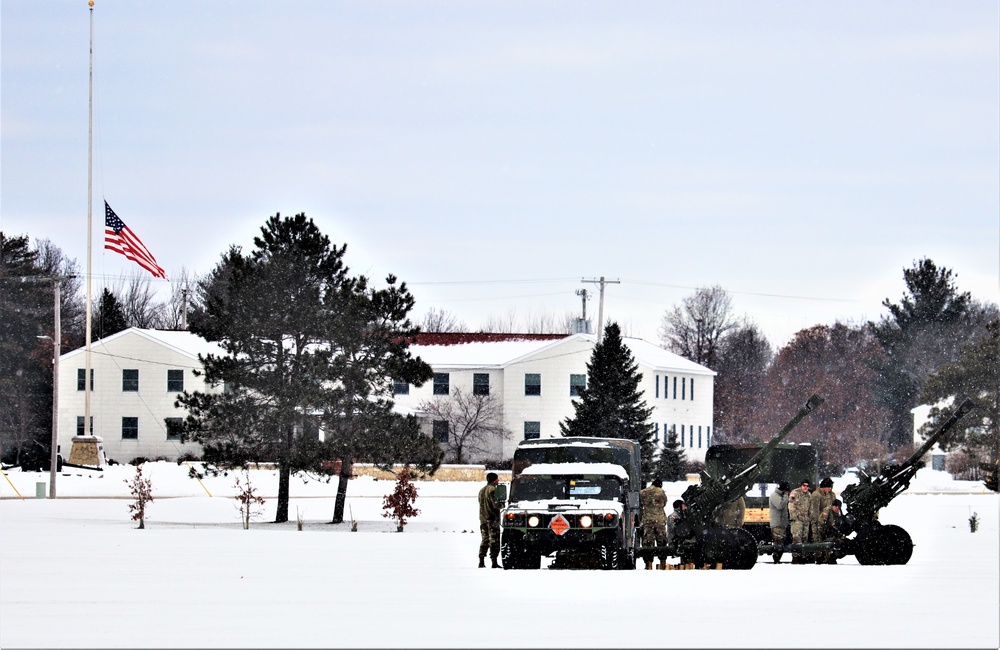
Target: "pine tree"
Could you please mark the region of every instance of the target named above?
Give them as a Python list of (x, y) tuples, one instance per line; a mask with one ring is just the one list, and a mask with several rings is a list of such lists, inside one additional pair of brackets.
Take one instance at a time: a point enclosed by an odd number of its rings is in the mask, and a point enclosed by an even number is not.
[(560, 423), (560, 429), (563, 436), (622, 438), (635, 440), (640, 443), (643, 462), (642, 473), (647, 479), (653, 472), (655, 448), (653, 440), (653, 427), (649, 420), (652, 412), (643, 399), (639, 387), (641, 376), (631, 352), (623, 343), (618, 323), (611, 322), (605, 329), (603, 340), (595, 346), (587, 368), (588, 384), (573, 403), (575, 415)]
[(685, 475), (686, 455), (682, 444), (679, 440), (676, 431), (672, 428), (669, 432), (663, 447), (658, 456), (654, 475), (664, 481), (679, 481), (684, 479)]
[[(200, 286), (190, 321), (190, 331), (220, 345), (226, 354), (200, 357), (207, 384), (226, 387), (225, 392), (183, 392), (177, 403), (189, 410), (181, 432), (202, 445), (205, 461), (232, 466), (268, 458), (279, 463), (275, 522), (288, 522), (290, 477), (294, 471), (323, 471), (323, 460), (342, 459), (333, 522), (341, 524), (352, 460), (377, 463), (410, 462), (433, 471), (441, 461), (441, 451), (432, 439), (420, 435), (415, 419), (392, 413), (392, 385), (394, 377), (418, 386), (433, 376), (429, 365), (409, 353), (409, 346), (418, 330), (408, 319), (414, 301), (405, 284), (388, 275), (385, 289), (373, 289), (365, 276), (350, 277), (344, 261), (346, 245), (335, 246), (304, 213), (291, 217), (273, 216), (264, 224), (249, 256), (234, 245)], [(325, 434), (321, 441), (317, 433), (321, 427)]]
[(129, 327), (123, 308), (116, 295), (106, 288), (102, 292), (94, 317), (96, 334), (98, 339), (106, 338)]
[(964, 396), (968, 396), (976, 402), (978, 407), (958, 422), (954, 429), (939, 442), (943, 451), (963, 447), (985, 460), (995, 461), (1000, 447), (1000, 320), (995, 320), (987, 326), (987, 335), (963, 348), (956, 362), (945, 366), (928, 378), (924, 385), (921, 397), (923, 403), (935, 405), (941, 402), (949, 402), (943, 407), (933, 406), (929, 415), (929, 421), (921, 432), (926, 437), (939, 425), (943, 418), (948, 417)]

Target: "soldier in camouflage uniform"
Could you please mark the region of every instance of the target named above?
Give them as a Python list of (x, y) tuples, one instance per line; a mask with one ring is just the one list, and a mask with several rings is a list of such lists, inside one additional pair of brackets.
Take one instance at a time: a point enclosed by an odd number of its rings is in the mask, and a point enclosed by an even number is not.
[[(791, 528), (792, 542), (796, 544), (808, 543), (811, 523), (810, 507), (812, 495), (810, 491), (811, 483), (807, 480), (803, 480), (799, 488), (791, 492), (788, 503), (788, 509)], [(801, 552), (792, 552), (792, 564), (801, 564), (805, 563), (804, 557)]]
[[(667, 520), (664, 510), (667, 503), (667, 498), (662, 488), (662, 480), (656, 477), (650, 485), (640, 491), (642, 531), (642, 547), (663, 547), (667, 544), (666, 524)], [(652, 558), (644, 560), (646, 569), (652, 569)], [(665, 561), (665, 554), (659, 556), (661, 566)]]
[[(810, 502), (810, 520), (814, 542), (824, 542), (834, 539), (834, 531), (832, 527), (835, 522), (831, 522), (831, 510), (833, 503), (838, 498), (832, 490), (833, 484), (832, 478), (826, 477), (820, 483), (819, 488), (812, 496)], [(831, 553), (818, 553), (816, 557), (816, 564), (829, 563), (833, 558)]]
[(673, 511), (667, 518), (666, 526), (667, 532), (667, 543), (669, 544), (673, 538), (674, 529), (678, 521), (683, 517), (686, 506), (683, 500), (677, 499), (672, 503)]
[(495, 490), (500, 478), (496, 473), (491, 472), (486, 475), (487, 485), (482, 488), (478, 494), (481, 540), (479, 551), (479, 568), (485, 568), (485, 558), (488, 550), (492, 561), (492, 568), (499, 568), (498, 559), (500, 548), (500, 509), (495, 497)]
[[(772, 536), (772, 544), (777, 545), (784, 545), (790, 522), (788, 506), (790, 493), (790, 485), (782, 480), (777, 486), (775, 490), (769, 497), (769, 523)], [(772, 553), (773, 563), (780, 563), (783, 553)]]

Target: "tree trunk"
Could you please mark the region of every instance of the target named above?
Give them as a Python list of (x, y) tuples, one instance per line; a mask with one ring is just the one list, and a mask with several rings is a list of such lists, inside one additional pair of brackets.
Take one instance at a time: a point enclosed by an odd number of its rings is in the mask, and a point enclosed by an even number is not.
[(276, 515), (275, 523), (283, 523), (288, 521), (290, 484), (290, 467), (292, 454), (293, 436), (293, 431), (291, 425), (288, 425), (285, 433), (285, 443), (283, 451), (283, 457), (279, 465), (279, 479)]
[(341, 469), (339, 475), (334, 514), (331, 523), (336, 524), (343, 523), (344, 519), (344, 511), (346, 503), (346, 496), (347, 486), (351, 473), (351, 464), (352, 460), (348, 457), (340, 458), (341, 462)]

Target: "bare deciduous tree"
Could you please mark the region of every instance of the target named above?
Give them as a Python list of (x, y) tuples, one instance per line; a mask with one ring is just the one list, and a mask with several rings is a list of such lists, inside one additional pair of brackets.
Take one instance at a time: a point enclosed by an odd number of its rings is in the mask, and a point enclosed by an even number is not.
[(421, 330), (425, 332), (441, 333), (448, 332), (452, 333), (457, 332), (465, 332), (467, 328), (464, 322), (460, 320), (452, 313), (442, 309), (437, 309), (432, 307), (424, 316), (420, 324)]
[(501, 315), (491, 314), (488, 318), (484, 327), (480, 330), (485, 333), (512, 333), (516, 331), (515, 327), (517, 320), (516, 316), (517, 310), (512, 307), (506, 313)]
[(164, 304), (157, 300), (150, 281), (150, 276), (144, 271), (132, 270), (127, 275), (119, 277), (111, 289), (121, 306), (130, 327), (147, 328), (158, 328), (164, 326)]
[(725, 335), (736, 328), (738, 324), (732, 313), (732, 299), (719, 285), (698, 289), (695, 294), (684, 299), (682, 304), (666, 312), (661, 323), (660, 334), (663, 347), (699, 364), (712, 368), (717, 364), (720, 344)]
[(502, 402), (496, 395), (467, 393), (456, 387), (451, 395), (438, 397), (421, 403), (419, 407), (432, 421), (442, 421), (448, 424), (447, 440), (439, 440), (449, 462), (460, 463), (466, 462), (470, 456), (481, 456), (498, 453), (497, 442), (511, 438), (513, 433), (504, 426)]

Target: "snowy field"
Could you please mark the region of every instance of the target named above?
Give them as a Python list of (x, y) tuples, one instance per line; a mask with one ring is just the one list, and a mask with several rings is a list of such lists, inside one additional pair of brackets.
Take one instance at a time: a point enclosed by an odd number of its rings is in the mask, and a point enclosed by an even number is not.
[[(905, 567), (861, 567), (849, 556), (835, 566), (773, 564), (763, 557), (751, 571), (554, 571), (477, 570), (477, 483), (419, 482), (418, 515), (400, 535), (382, 513), (382, 497), (394, 484), (361, 477), (350, 482), (347, 503), (359, 529), (329, 524), (336, 485), (293, 478), (289, 524), (273, 524), (277, 472), (252, 471), (252, 482), (267, 499), (265, 514), (246, 531), (241, 526), (233, 497), (233, 475), (197, 481), (186, 477), (186, 467), (161, 462), (144, 465), (156, 500), (149, 505), (145, 531), (129, 519), (127, 480), (135, 468), (116, 465), (99, 474), (70, 468), (58, 476), (56, 500), (34, 498), (36, 482), (48, 483), (48, 474), (7, 471), (0, 484), (0, 648), (313, 647), (539, 647), (1000, 648), (1000, 498), (975, 482), (955, 482), (942, 473), (922, 469), (909, 490), (882, 512), (881, 520), (903, 526), (915, 541), (913, 557)], [(686, 484), (666, 484), (671, 501)], [(968, 519), (977, 512), (980, 530), (972, 534)], [(852, 477), (835, 481), (838, 494)], [(303, 531), (297, 531), (296, 512), (304, 520)]]

